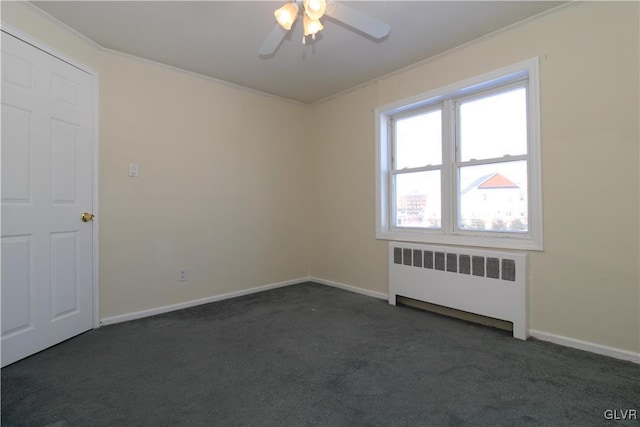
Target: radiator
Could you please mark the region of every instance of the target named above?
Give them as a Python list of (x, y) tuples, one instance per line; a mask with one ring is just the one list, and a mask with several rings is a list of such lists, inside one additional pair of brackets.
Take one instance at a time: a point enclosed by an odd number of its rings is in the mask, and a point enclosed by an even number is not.
[(405, 297), (489, 317), (511, 322), (513, 326), (513, 336), (524, 340), (528, 339), (528, 315), (526, 266), (527, 254), (438, 246), (433, 246), (396, 242), (389, 242), (389, 303), (395, 305), (397, 296)]

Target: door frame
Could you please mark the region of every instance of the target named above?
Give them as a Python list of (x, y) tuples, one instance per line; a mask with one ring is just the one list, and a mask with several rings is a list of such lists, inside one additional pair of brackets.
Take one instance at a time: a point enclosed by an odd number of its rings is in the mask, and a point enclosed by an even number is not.
[(0, 31), (16, 38), (62, 61), (92, 76), (93, 83), (94, 99), (93, 138), (92, 137), (93, 151), (92, 208), (92, 212), (96, 214), (92, 229), (92, 260), (93, 264), (92, 281), (92, 289), (93, 329), (100, 327), (99, 282), (99, 230), (100, 220), (98, 199), (99, 195), (99, 100), (99, 75), (97, 71), (69, 57), (63, 53), (9, 25), (0, 22)]

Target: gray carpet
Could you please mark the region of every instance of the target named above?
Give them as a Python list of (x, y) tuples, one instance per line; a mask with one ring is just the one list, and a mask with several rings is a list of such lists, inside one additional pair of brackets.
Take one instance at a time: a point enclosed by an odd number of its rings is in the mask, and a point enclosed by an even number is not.
[(508, 333), (414, 309), (390, 306), (384, 301), (312, 283), (307, 283), (96, 329), (2, 369), (2, 426), (466, 426), (567, 426), (638, 425), (638, 421), (605, 420), (604, 410), (639, 409), (640, 369), (638, 365), (538, 341), (519, 342)]

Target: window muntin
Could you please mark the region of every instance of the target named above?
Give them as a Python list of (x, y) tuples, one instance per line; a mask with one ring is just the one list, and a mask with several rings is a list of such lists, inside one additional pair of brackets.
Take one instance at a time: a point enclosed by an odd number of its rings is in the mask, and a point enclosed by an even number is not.
[[(540, 184), (539, 98), (538, 89), (538, 59), (536, 58), (383, 107), (376, 109), (377, 138), (376, 161), (379, 168), (376, 179), (376, 237), (383, 239), (504, 248), (542, 250), (542, 208)], [(441, 109), (441, 146), (439, 150), (431, 147), (425, 155), (418, 146), (413, 148), (409, 155), (397, 141), (396, 123), (402, 121), (410, 124), (412, 118)], [(433, 200), (438, 194), (432, 188), (440, 183), (440, 222), (433, 212), (438, 206)], [(500, 112), (489, 118), (479, 116), (477, 111), (488, 106)], [(474, 201), (470, 199), (467, 187), (479, 179)], [(429, 191), (415, 187), (414, 182), (431, 182)], [(479, 209), (477, 204), (493, 202), (493, 209)], [(413, 135), (405, 138), (416, 146), (421, 137)], [(439, 164), (433, 159), (426, 160), (430, 154), (443, 160)], [(424, 210), (421, 206), (429, 206), (429, 214)], [(477, 188), (488, 179), (483, 188)], [(413, 219), (406, 220), (409, 212)]]

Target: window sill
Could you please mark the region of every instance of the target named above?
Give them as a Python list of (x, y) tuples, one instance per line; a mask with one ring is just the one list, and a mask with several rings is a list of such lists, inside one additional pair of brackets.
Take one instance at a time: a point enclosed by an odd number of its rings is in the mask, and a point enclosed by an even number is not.
[(493, 237), (487, 236), (479, 236), (452, 234), (420, 232), (396, 230), (378, 230), (376, 233), (376, 239), (381, 240), (400, 241), (435, 244), (478, 247), (498, 249), (513, 249), (518, 250), (543, 251), (543, 243), (529, 238), (522, 238), (506, 236)]

